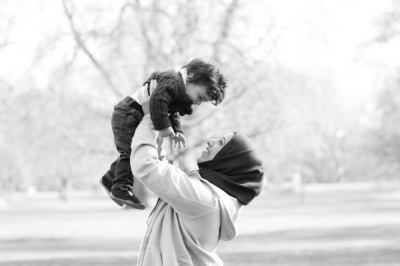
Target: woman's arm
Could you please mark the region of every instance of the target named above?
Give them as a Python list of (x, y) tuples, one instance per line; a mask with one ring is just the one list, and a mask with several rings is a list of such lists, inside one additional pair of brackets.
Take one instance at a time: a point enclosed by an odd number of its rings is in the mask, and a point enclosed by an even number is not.
[(217, 200), (210, 188), (205, 182), (197, 178), (193, 178), (186, 175), (183, 171), (167, 162), (158, 160), (157, 147), (156, 141), (157, 137), (157, 133), (154, 129), (149, 115), (145, 115), (143, 119), (136, 130), (132, 143), (131, 164), (132, 172), (135, 178), (163, 200), (168, 203), (177, 211), (192, 218), (201, 216), (206, 214), (213, 210), (217, 207)]

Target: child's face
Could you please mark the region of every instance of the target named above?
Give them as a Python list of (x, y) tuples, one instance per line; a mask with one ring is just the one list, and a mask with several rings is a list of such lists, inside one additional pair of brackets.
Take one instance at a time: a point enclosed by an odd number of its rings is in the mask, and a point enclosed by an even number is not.
[(189, 97), (193, 102), (193, 104), (198, 105), (199, 105), (204, 102), (209, 102), (213, 100), (207, 93), (206, 87), (200, 85), (189, 83), (187, 83), (186, 90), (187, 90), (187, 94)]

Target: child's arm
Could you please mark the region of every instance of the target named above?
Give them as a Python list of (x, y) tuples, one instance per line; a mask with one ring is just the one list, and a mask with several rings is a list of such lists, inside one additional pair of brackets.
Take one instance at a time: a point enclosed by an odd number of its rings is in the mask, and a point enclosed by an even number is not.
[(150, 110), (151, 118), (153, 122), (155, 129), (159, 131), (159, 135), (163, 138), (168, 137), (173, 137), (175, 143), (174, 148), (178, 143), (180, 149), (182, 145), (186, 146), (186, 140), (183, 135), (183, 131), (180, 122), (180, 117), (178, 112), (169, 115), (168, 111), (168, 107), (171, 102), (179, 95), (177, 93), (178, 89), (174, 86), (178, 86), (172, 82), (168, 79), (161, 79), (159, 83), (154, 80), (150, 81), (158, 88), (150, 95)]
[(174, 132), (178, 132), (183, 133), (183, 129), (181, 125), (180, 118), (180, 116), (178, 112), (174, 113), (172, 113), (169, 117), (169, 119), (171, 123), (172, 127), (174, 131)]
[(186, 139), (183, 134), (183, 130), (180, 121), (180, 117), (178, 112), (172, 114), (169, 116), (170, 122), (171, 120), (172, 127), (175, 133), (174, 140), (175, 143), (174, 148), (179, 144), (179, 149), (183, 148), (181, 147), (183, 146), (181, 145), (186, 146)]
[(173, 86), (176, 84), (171, 83), (170, 79), (161, 79), (158, 83), (157, 88), (151, 96), (150, 99), (150, 109), (151, 119), (154, 125), (155, 129), (160, 131), (169, 128), (173, 131), (171, 122), (169, 118), (168, 108), (171, 102), (173, 102), (178, 96), (178, 90)]
[(184, 133), (178, 132), (174, 133), (174, 132), (171, 127), (168, 127), (168, 128), (161, 130), (159, 130), (159, 136), (162, 138), (168, 137), (172, 137), (174, 140), (174, 144), (175, 142), (174, 149), (177, 145), (177, 144), (179, 145), (179, 149), (183, 148), (181, 147), (183, 146), (181, 145), (186, 146), (186, 139), (183, 134)]

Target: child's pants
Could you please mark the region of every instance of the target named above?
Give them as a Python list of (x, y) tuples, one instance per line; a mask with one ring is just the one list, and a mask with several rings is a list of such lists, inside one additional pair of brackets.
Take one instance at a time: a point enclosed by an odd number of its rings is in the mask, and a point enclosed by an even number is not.
[(106, 175), (110, 177), (113, 181), (112, 189), (117, 189), (123, 187), (124, 184), (133, 185), (133, 177), (130, 165), (130, 159), (132, 138), (134, 135), (136, 129), (143, 117), (143, 112), (141, 106), (134, 100), (128, 96), (115, 106), (111, 121), (112, 129), (114, 136), (114, 141), (117, 149), (120, 154), (119, 158), (111, 164), (110, 168), (107, 172)]

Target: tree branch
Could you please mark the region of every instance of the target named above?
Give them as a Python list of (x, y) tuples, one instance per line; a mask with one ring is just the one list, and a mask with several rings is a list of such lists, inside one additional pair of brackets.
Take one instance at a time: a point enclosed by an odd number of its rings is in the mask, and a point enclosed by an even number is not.
[(97, 60), (95, 57), (89, 50), (82, 39), (80, 32), (77, 30), (73, 20), (73, 15), (69, 9), (68, 8), (67, 4), (67, 0), (63, 0), (63, 2), (64, 10), (70, 24), (71, 29), (74, 35), (74, 38), (79, 47), (83, 50), (90, 60), (101, 74), (109, 86), (112, 92), (119, 98), (123, 96), (121, 92), (119, 91), (117, 87), (113, 82), (109, 74)]
[(213, 58), (217, 61), (219, 61), (220, 55), (220, 49), (222, 44), (228, 36), (231, 26), (234, 13), (236, 10), (238, 6), (238, 0), (232, 0), (226, 12), (221, 31), (217, 39), (214, 44), (213, 54)]

